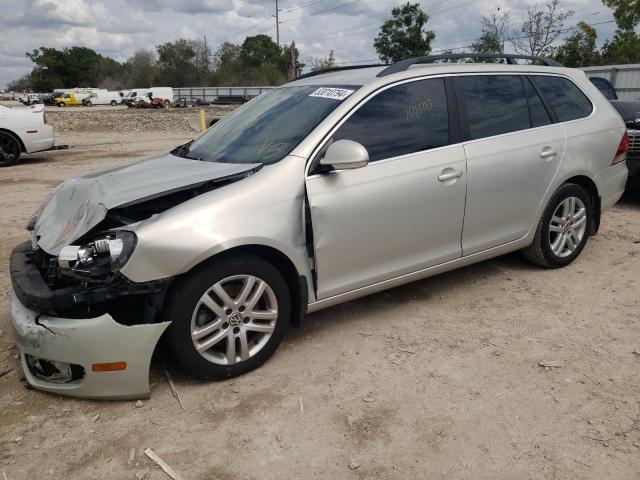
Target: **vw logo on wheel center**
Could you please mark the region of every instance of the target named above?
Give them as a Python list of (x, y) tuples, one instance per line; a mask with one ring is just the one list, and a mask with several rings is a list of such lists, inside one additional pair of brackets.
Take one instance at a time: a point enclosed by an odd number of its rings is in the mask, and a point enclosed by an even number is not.
[(229, 321), (230, 325), (236, 327), (234, 326), (239, 326), (242, 322), (243, 318), (242, 314), (236, 312), (231, 315), (230, 314)]

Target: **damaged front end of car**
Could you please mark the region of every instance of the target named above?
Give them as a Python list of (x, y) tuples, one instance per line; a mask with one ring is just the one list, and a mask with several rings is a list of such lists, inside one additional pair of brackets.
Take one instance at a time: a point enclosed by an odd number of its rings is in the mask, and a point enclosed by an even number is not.
[(12, 283), (11, 304), (12, 323), (20, 347), (25, 377), (32, 386), (52, 392), (86, 398), (143, 398), (149, 395), (149, 364), (157, 342), (169, 323), (161, 314), (165, 295), (174, 277), (156, 278), (146, 281), (132, 281), (120, 272), (137, 246), (137, 238), (133, 227), (193, 198), (244, 178), (258, 170), (256, 165), (229, 165), (200, 162), (168, 155), (105, 170), (67, 181), (57, 188), (28, 225), (32, 239), (16, 247), (11, 254), (10, 269)]

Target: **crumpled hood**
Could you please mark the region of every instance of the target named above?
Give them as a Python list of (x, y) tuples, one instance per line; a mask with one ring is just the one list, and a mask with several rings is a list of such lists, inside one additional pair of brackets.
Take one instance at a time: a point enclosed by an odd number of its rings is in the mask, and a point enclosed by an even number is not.
[(233, 164), (198, 161), (167, 154), (162, 156), (95, 171), (66, 181), (57, 188), (39, 210), (34, 228), (40, 248), (52, 255), (57, 255), (61, 248), (76, 240), (93, 228), (106, 217), (108, 210), (141, 202), (216, 180), (221, 180), (258, 169), (262, 164)]

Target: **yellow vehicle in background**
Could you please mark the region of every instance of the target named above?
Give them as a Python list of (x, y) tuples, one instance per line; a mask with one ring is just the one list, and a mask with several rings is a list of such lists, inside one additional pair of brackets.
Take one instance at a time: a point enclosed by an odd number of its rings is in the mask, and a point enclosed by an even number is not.
[(77, 98), (74, 93), (68, 93), (63, 96), (54, 99), (55, 104), (59, 107), (70, 106), (78, 106), (82, 105), (81, 99)]

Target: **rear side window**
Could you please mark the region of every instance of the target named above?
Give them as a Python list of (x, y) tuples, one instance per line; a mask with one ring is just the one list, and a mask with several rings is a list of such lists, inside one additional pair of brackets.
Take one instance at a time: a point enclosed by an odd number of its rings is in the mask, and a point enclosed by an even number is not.
[(532, 127), (537, 127), (551, 124), (552, 122), (550, 116), (538, 94), (529, 82), (527, 78), (522, 78), (524, 84), (527, 97), (527, 101), (529, 106), (530, 118)]
[(358, 142), (366, 148), (371, 162), (430, 149), (449, 144), (449, 131), (447, 105), (444, 80), (440, 78), (416, 81), (395, 86), (385, 90), (369, 100), (350, 117), (333, 135), (333, 140), (347, 139)]
[(462, 99), (466, 108), (467, 114), (469, 134), (470, 139), (477, 139), (527, 129), (531, 126), (528, 107), (523, 85), (520, 76), (514, 75), (475, 75), (455, 78), (456, 92)]
[(540, 90), (545, 99), (553, 110), (560, 122), (568, 121), (586, 117), (590, 115), (593, 109), (591, 102), (582, 92), (578, 87), (566, 78), (547, 76), (532, 75), (530, 78)]

